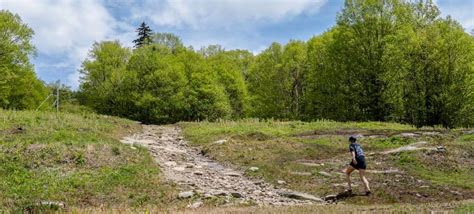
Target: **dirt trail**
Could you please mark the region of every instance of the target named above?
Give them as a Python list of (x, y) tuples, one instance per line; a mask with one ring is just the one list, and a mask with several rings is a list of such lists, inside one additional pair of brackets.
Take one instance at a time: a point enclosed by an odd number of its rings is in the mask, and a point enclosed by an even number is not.
[(180, 193), (180, 197), (200, 197), (205, 198), (222, 197), (226, 202), (239, 203), (249, 202), (261, 205), (298, 205), (305, 204), (322, 203), (321, 199), (314, 196), (285, 189), (277, 188), (265, 182), (253, 180), (244, 176), (242, 172), (231, 167), (222, 165), (201, 154), (197, 148), (190, 147), (181, 135), (181, 131), (179, 127), (173, 126), (165, 126), (145, 125), (143, 132), (135, 135), (124, 138), (121, 142), (132, 145), (140, 145), (148, 148), (152, 155), (161, 167), (165, 177), (170, 180), (181, 185), (184, 191)]

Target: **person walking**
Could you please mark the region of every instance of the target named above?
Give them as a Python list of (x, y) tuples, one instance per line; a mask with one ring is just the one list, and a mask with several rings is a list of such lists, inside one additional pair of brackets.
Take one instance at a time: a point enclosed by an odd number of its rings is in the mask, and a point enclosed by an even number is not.
[(352, 136), (350, 137), (349, 138), (349, 149), (351, 157), (351, 161), (346, 171), (348, 186), (349, 189), (347, 191), (352, 194), (351, 179), (351, 174), (354, 170), (358, 170), (361, 179), (364, 184), (366, 191), (365, 195), (367, 196), (371, 194), (371, 189), (370, 191), (369, 183), (365, 176), (366, 165), (365, 156), (364, 152), (361, 146), (357, 142), (357, 138), (353, 136)]

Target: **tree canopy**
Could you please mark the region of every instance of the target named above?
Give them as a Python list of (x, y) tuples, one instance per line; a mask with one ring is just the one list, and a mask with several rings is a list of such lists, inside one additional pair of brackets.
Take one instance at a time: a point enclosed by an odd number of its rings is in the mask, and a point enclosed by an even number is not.
[(249, 117), (306, 120), (329, 119), (341, 121), (394, 121), (421, 126), (441, 125), (447, 127), (472, 126), (474, 121), (474, 38), (450, 17), (443, 18), (435, 4), (430, 0), (407, 1), (401, 0), (346, 0), (343, 8), (337, 16), (336, 25), (325, 32), (306, 41), (291, 40), (288, 44), (275, 43), (257, 55), (244, 50), (226, 50), (220, 45), (211, 45), (196, 51), (191, 47), (185, 47), (179, 37), (168, 33), (155, 33), (150, 35), (149, 44), (142, 43), (140, 49), (130, 50), (115, 42), (103, 42), (95, 44), (90, 58), (83, 62), (84, 77), (81, 88), (85, 104), (93, 107), (102, 113), (124, 116), (148, 122), (164, 123), (185, 120), (212, 120), (220, 118), (240, 118)]
[(21, 109), (36, 108), (39, 104), (46, 96), (48, 91), (42, 82), (38, 80), (33, 70), (33, 67), (30, 62), (30, 57), (35, 56), (35, 48), (31, 43), (31, 39), (33, 35), (33, 30), (23, 23), (20, 17), (5, 10), (0, 10), (0, 108)]

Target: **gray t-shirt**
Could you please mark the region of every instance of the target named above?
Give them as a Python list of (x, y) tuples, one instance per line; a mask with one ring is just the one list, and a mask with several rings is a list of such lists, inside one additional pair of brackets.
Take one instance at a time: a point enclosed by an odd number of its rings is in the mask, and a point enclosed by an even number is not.
[(351, 143), (349, 147), (350, 152), (354, 151), (355, 152), (355, 156), (358, 157), (365, 157), (364, 152), (360, 145), (356, 143)]

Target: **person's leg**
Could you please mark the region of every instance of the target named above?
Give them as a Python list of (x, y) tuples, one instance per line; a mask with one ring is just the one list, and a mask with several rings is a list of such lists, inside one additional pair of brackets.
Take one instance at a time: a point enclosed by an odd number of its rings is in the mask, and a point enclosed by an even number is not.
[(355, 169), (355, 168), (351, 166), (348, 166), (347, 170), (346, 168), (346, 177), (348, 184), (348, 189), (351, 190), (352, 190), (351, 183), (351, 174)]
[(359, 174), (361, 179), (364, 184), (365, 188), (367, 192), (371, 192), (370, 191), (369, 183), (365, 176), (365, 170), (363, 169), (359, 169)]

